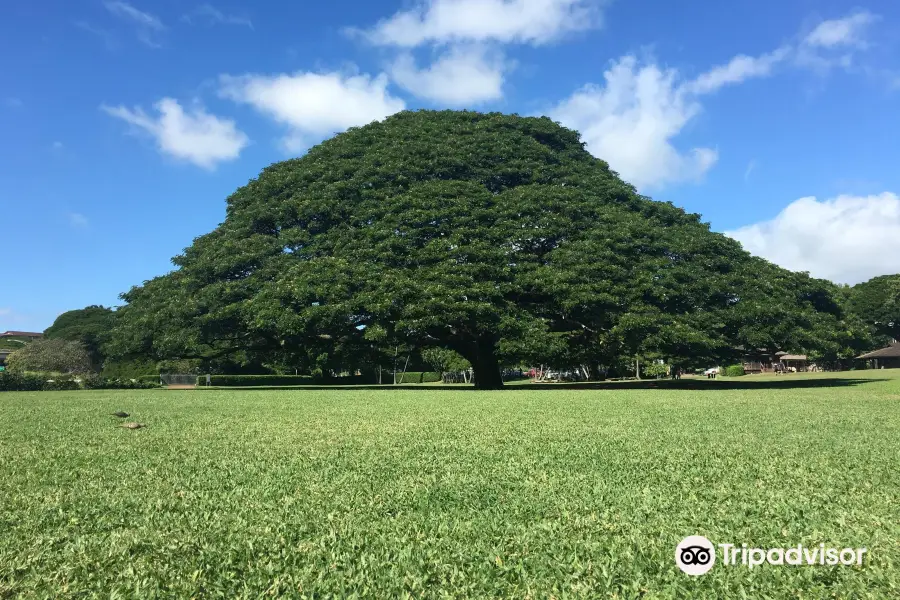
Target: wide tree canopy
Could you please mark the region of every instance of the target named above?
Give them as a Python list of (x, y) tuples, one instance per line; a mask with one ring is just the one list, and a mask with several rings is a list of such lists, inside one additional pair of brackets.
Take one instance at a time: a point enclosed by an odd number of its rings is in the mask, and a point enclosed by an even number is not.
[(889, 339), (900, 340), (900, 275), (887, 275), (874, 278), (854, 286), (848, 291), (850, 310), (857, 316), (872, 327), (878, 335), (883, 337), (885, 342)]
[(802, 343), (800, 331), (821, 316), (841, 313), (827, 285), (750, 256), (735, 241), (712, 231), (698, 216), (642, 196), (584, 148), (578, 134), (547, 119), (491, 114), (422, 111), (400, 113), (381, 122), (350, 130), (311, 149), (304, 157), (274, 164), (228, 198), (225, 221), (172, 260), (178, 269), (124, 293), (115, 345), (120, 353), (149, 354), (159, 358), (241, 356), (322, 368), (377, 360), (380, 349), (395, 344), (452, 349), (473, 364), (477, 388), (500, 387), (500, 365), (523, 361), (601, 365), (627, 354), (646, 353), (714, 359), (734, 353), (738, 346), (773, 348)]

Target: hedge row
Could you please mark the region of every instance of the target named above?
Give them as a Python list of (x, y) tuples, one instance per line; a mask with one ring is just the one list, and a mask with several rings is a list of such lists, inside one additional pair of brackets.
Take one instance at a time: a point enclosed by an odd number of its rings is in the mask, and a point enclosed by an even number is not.
[(398, 373), (397, 379), (398, 383), (433, 383), (442, 381), (442, 377), (440, 373), (432, 372), (407, 372), (403, 374)]
[(78, 380), (70, 376), (52, 376), (37, 374), (18, 374), (5, 371), (0, 373), (0, 391), (54, 391), (88, 389), (149, 389), (159, 387), (157, 378), (155, 382), (151, 382), (111, 379), (92, 376), (83, 377)]
[(47, 378), (39, 375), (27, 375), (15, 374), (8, 371), (0, 372), (0, 391), (41, 391)]
[[(210, 385), (220, 387), (244, 387), (277, 386), (331, 385), (350, 385), (373, 384), (377, 382), (370, 376), (318, 377), (303, 375), (210, 375)], [(206, 375), (200, 375), (197, 379), (197, 386), (206, 386)]]

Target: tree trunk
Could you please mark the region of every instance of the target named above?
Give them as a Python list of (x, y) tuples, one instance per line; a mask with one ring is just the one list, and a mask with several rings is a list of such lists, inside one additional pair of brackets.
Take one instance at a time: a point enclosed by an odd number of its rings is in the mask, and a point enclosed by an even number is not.
[(475, 389), (482, 390), (494, 390), (504, 388), (498, 360), (496, 354), (496, 346), (494, 341), (489, 339), (480, 339), (466, 348), (468, 356), (466, 356), (473, 368)]

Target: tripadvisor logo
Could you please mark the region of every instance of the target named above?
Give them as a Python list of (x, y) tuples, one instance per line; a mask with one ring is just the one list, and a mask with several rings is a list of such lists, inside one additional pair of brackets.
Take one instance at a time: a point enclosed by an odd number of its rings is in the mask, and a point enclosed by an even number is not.
[[(742, 566), (751, 569), (767, 563), (771, 565), (808, 566), (862, 565), (867, 548), (826, 548), (824, 543), (813, 547), (805, 547), (801, 544), (788, 548), (751, 548), (746, 544), (717, 544), (722, 564), (726, 566)], [(717, 554), (715, 545), (703, 536), (690, 536), (683, 539), (675, 549), (675, 562), (680, 569), (687, 574), (695, 576), (707, 573), (716, 563)]]
[(683, 539), (676, 548), (675, 555), (675, 561), (679, 568), (684, 572), (690, 575), (702, 575), (709, 571), (714, 565), (716, 561), (716, 554), (712, 543), (705, 536), (690, 536)]

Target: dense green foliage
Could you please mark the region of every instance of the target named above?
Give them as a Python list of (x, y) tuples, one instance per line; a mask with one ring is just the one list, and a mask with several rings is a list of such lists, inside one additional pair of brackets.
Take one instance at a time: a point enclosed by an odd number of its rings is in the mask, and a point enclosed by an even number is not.
[[(297, 375), (210, 375), (210, 385), (220, 387), (243, 387), (276, 386), (330, 385), (349, 385), (372, 384), (376, 383), (374, 378), (370, 375), (337, 377), (332, 377)], [(197, 379), (197, 385), (206, 385), (206, 375), (200, 375)]]
[(738, 377), (746, 375), (743, 365), (730, 365), (725, 368), (724, 375), (730, 377)]
[(53, 391), (87, 389), (150, 389), (159, 387), (159, 381), (158, 376), (151, 380), (109, 379), (92, 374), (79, 376), (35, 373), (24, 373), (12, 371), (0, 372), (0, 392), (13, 391)]
[(658, 378), (666, 375), (668, 371), (668, 365), (654, 361), (643, 364), (642, 368), (643, 374), (649, 377), (656, 377)]
[(18, 373), (8, 370), (0, 372), (0, 391), (41, 391), (47, 378), (40, 375), (22, 373)]
[(149, 389), (160, 388), (160, 381), (158, 376), (154, 376), (131, 379), (106, 378), (95, 376), (90, 376), (81, 380), (80, 385), (80, 389), (121, 389), (126, 390)]
[(866, 323), (873, 327), (876, 333), (883, 338), (882, 342), (886, 343), (889, 339), (900, 340), (900, 275), (888, 275), (874, 278), (868, 281), (853, 286), (848, 293), (850, 308), (854, 314)]
[(149, 376), (158, 376), (159, 370), (157, 362), (149, 359), (133, 359), (131, 360), (109, 360), (105, 361), (101, 374), (103, 377), (113, 379), (126, 379), (139, 378)]
[(101, 370), (105, 357), (103, 346), (114, 325), (115, 315), (111, 309), (94, 305), (82, 309), (69, 311), (60, 315), (44, 333), (46, 339), (55, 339), (80, 342), (87, 351), (96, 370)]
[[(733, 383), (701, 380), (692, 392), (660, 380), (658, 389), (485, 392), (386, 390), (11, 393), (0, 404), (0, 597), (235, 598), (655, 598), (895, 598), (900, 584), (897, 543), (900, 538), (900, 435), (900, 382), (878, 380), (898, 372), (870, 372), (869, 382), (804, 389), (802, 373), (789, 379), (794, 388), (767, 389), (787, 378), (743, 378)], [(695, 579), (675, 569), (674, 546), (688, 534), (702, 534), (714, 541), (766, 547), (826, 544), (870, 549), (863, 567), (716, 567)], [(147, 428), (125, 431), (110, 414), (122, 409)]]
[(733, 240), (714, 232), (694, 214), (643, 197), (585, 149), (577, 134), (547, 119), (491, 114), (422, 111), (401, 113), (364, 127), (352, 129), (311, 149), (304, 157), (272, 165), (228, 198), (225, 221), (173, 259), (178, 270), (127, 291), (113, 346), (117, 354), (285, 365), (313, 373), (389, 364), (390, 350), (400, 344), (416, 349), (443, 348), (455, 351), (473, 365), (477, 388), (500, 387), (500, 366), (517, 364), (590, 365), (594, 373), (626, 356), (651, 353), (700, 363), (733, 353), (738, 346), (777, 349), (812, 346), (819, 337), (809, 332), (815, 324), (829, 325), (842, 316), (831, 286), (751, 257)]
[(44, 339), (35, 341), (12, 353), (7, 357), (6, 366), (10, 371), (27, 372), (87, 373), (92, 370), (93, 364), (89, 354), (81, 342), (58, 339)]
[(471, 363), (456, 352), (448, 349), (432, 347), (424, 349), (421, 354), (423, 361), (437, 372), (441, 373), (458, 372), (465, 371), (471, 368)]
[(32, 342), (30, 338), (19, 336), (8, 336), (0, 338), (0, 349), (9, 350), (14, 350), (21, 349), (23, 346)]
[(408, 371), (404, 373), (398, 373), (398, 383), (431, 383), (440, 382), (442, 379), (441, 373), (433, 372), (418, 372)]

